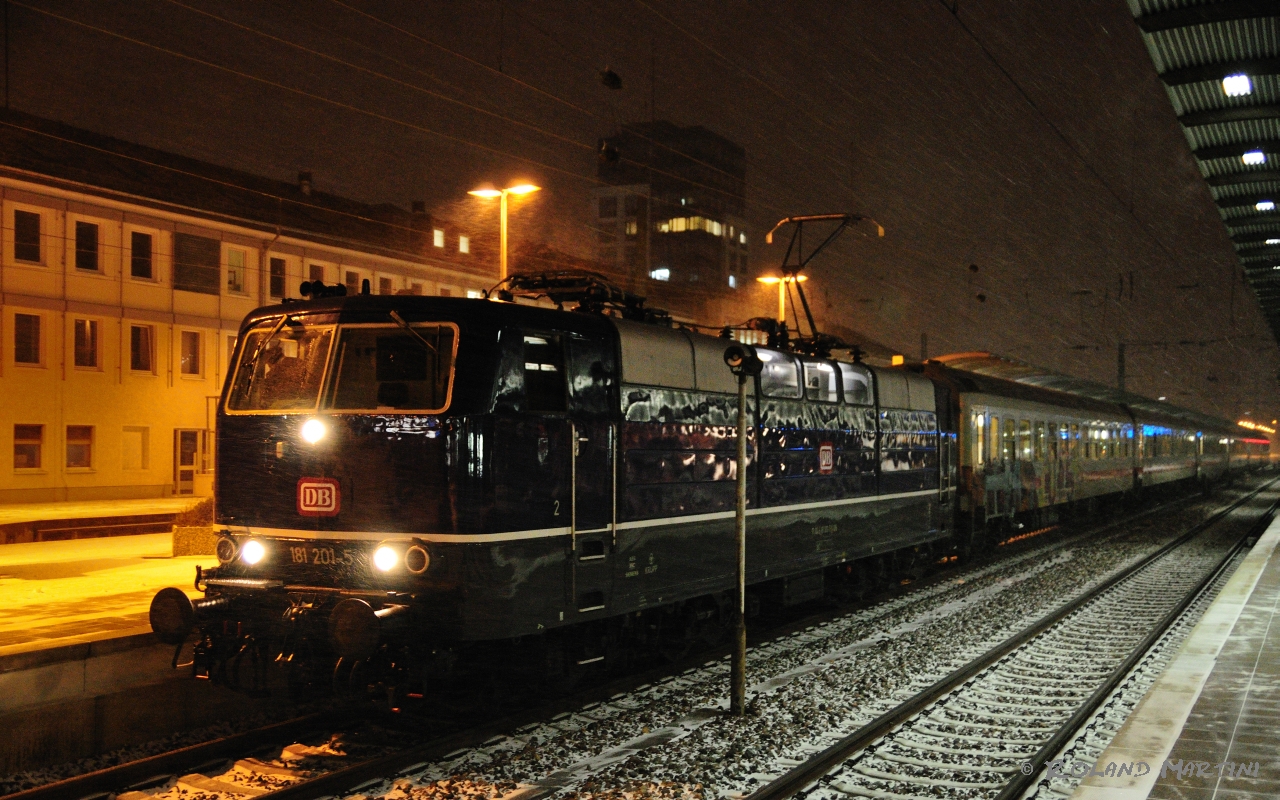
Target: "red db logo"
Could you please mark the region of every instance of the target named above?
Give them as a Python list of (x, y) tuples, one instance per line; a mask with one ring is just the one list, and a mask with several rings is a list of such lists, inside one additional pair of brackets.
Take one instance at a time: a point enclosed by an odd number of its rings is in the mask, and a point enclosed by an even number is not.
[(831, 474), (834, 467), (834, 453), (833, 444), (829, 442), (822, 442), (819, 447), (819, 469), (821, 474)]
[(301, 478), (297, 485), (297, 513), (306, 516), (336, 516), (340, 509), (340, 487), (337, 480), (329, 478)]

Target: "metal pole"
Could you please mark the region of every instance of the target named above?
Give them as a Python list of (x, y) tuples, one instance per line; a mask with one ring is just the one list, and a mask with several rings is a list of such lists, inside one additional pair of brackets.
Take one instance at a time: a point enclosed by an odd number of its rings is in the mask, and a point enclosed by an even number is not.
[(745, 715), (746, 661), (745, 589), (746, 555), (746, 503), (747, 481), (746, 455), (747, 451), (747, 374), (738, 374), (738, 389), (736, 518), (737, 586), (735, 629), (735, 642), (731, 662), (731, 688), (730, 713), (735, 716)]
[(508, 276), (508, 190), (502, 190), (500, 200), (500, 280), (505, 280)]
[(1122, 340), (1118, 345), (1117, 378), (1117, 384), (1119, 392), (1125, 392), (1126, 374), (1126, 367), (1125, 363), (1126, 351), (1126, 345)]

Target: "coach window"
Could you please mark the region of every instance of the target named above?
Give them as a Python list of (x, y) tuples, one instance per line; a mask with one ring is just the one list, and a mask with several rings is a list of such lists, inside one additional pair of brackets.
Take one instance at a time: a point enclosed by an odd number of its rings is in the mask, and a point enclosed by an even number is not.
[(985, 415), (979, 414), (975, 414), (972, 418), (972, 428), (974, 432), (975, 442), (975, 457), (974, 462), (976, 466), (980, 466), (984, 463), (986, 453), (985, 446)]
[(988, 437), (989, 447), (989, 459), (993, 462), (997, 462), (1001, 460), (1000, 443), (1000, 417), (992, 415), (989, 421), (989, 433)]
[(564, 377), (563, 345), (559, 336), (547, 334), (525, 334), (524, 338), (524, 379), (527, 410), (534, 412), (562, 412), (566, 410), (566, 389)]
[(1080, 457), (1079, 446), (1079, 438), (1080, 436), (1078, 424), (1071, 424), (1069, 429), (1068, 446), (1069, 457), (1073, 459)]
[(1033, 456), (1032, 438), (1031, 429), (1031, 423), (1026, 420), (1019, 420), (1018, 443), (1019, 446), (1018, 457), (1023, 460), (1031, 460)]
[(823, 402), (837, 402), (839, 395), (839, 378), (835, 368), (830, 363), (803, 361), (806, 394), (809, 400)]
[(798, 365), (792, 357), (783, 353), (757, 348), (757, 352), (763, 364), (760, 380), (761, 391), (765, 396), (783, 398), (802, 398)]
[(1034, 436), (1034, 457), (1036, 461), (1043, 461), (1045, 458), (1045, 439), (1046, 435), (1045, 428), (1045, 423), (1041, 421), (1034, 422), (1035, 431)]
[(1005, 460), (1012, 460), (1016, 457), (1015, 426), (1015, 421), (1012, 419), (1005, 419), (1003, 426), (1001, 440), (1001, 458)]
[(870, 374), (865, 367), (846, 363), (838, 363), (842, 380), (844, 401), (851, 404), (872, 405), (871, 381)]
[(1046, 428), (1046, 457), (1049, 461), (1058, 459), (1058, 427), (1057, 423), (1049, 422)]

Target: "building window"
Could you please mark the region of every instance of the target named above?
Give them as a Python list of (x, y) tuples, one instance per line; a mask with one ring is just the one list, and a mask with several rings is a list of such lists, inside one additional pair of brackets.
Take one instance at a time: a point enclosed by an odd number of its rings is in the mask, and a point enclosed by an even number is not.
[(728, 275), (728, 284), (731, 289), (737, 289), (737, 277), (734, 275)]
[(41, 318), (37, 315), (15, 313), (14, 318), (14, 336), (15, 342), (14, 359), (15, 363), (22, 364), (39, 365), (41, 361), (41, 332), (40, 328)]
[(271, 297), (278, 298), (283, 298), (286, 294), (286, 263), (284, 259), (278, 258), (271, 258), (269, 264), (269, 290)]
[(433, 243), (436, 248), (443, 248), (445, 245), (445, 234), (444, 230), (436, 228), (438, 229), (433, 229)]
[(149, 428), (127, 426), (122, 429), (121, 446), (121, 466), (124, 471), (140, 471), (149, 469)]
[(325, 266), (318, 264), (309, 264), (309, 280), (313, 282), (318, 282), (323, 283), (325, 279)]
[(626, 216), (636, 216), (638, 212), (639, 202), (639, 196), (637, 195), (631, 194), (626, 196), (624, 203), (624, 208)]
[(348, 295), (354, 295), (359, 293), (359, 285), (360, 281), (359, 274), (354, 271), (346, 271), (344, 277), (344, 284)]
[(201, 357), (201, 333), (193, 331), (181, 331), (180, 371), (181, 375), (198, 376), (202, 374)]
[(244, 294), (245, 276), (245, 252), (237, 249), (227, 249), (227, 292), (234, 294)]
[(99, 325), (97, 320), (75, 319), (74, 324), (74, 367), (96, 369), (99, 365), (98, 345), (99, 337)]
[(131, 232), (130, 241), (131, 248), (130, 269), (131, 277), (146, 280), (153, 280), (153, 242), (151, 234), (139, 232)]
[(34, 212), (15, 210), (14, 215), (14, 256), (16, 260), (38, 263), (42, 261), (41, 246), (41, 215)]
[(660, 267), (650, 271), (649, 275), (651, 279), (658, 281), (663, 281), (665, 282), (670, 280), (670, 269), (666, 267)]
[(92, 468), (92, 450), (93, 426), (79, 425), (67, 425), (66, 430), (66, 467), (70, 469), (79, 468)]
[(378, 279), (379, 287), (379, 294), (384, 295), (390, 295), (394, 293), (393, 282), (391, 278), (381, 277)]
[(175, 233), (173, 237), (173, 286), (176, 289), (213, 295), (219, 294), (219, 282), (221, 250), (220, 240), (187, 234)]
[(610, 219), (617, 217), (618, 206), (617, 197), (610, 196), (599, 198), (599, 218), (604, 219)]
[(14, 469), (39, 469), (42, 464), (43, 425), (15, 424), (14, 429)]
[(419, 296), (423, 294), (423, 284), (421, 283), (415, 282), (410, 284), (410, 290), (411, 294)]
[(143, 325), (133, 325), (130, 329), (130, 362), (131, 370), (138, 372), (153, 372), (153, 327)]
[(78, 220), (75, 224), (75, 265), (76, 269), (87, 271), (99, 271), (98, 249), (99, 225)]
[(442, 286), (439, 290), (439, 296), (444, 297), (451, 297), (453, 294), (451, 288)]
[(638, 233), (638, 226), (636, 220), (629, 220), (625, 222), (624, 231), (626, 236), (636, 236)]
[(469, 237), (465, 236), (460, 236), (458, 242), (458, 249), (460, 253), (470, 253), (469, 244)]

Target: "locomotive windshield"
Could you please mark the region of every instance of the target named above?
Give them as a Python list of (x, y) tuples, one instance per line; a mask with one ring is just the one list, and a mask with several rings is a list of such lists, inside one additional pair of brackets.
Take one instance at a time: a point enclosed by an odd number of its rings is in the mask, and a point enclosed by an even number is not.
[(441, 325), (413, 325), (411, 331), (389, 326), (344, 326), (340, 334), (333, 373), (327, 392), (324, 407), (336, 410), (400, 410), (441, 411), (447, 406), (452, 374), (454, 343), (454, 328)]
[(448, 406), (456, 345), (456, 327), (446, 324), (407, 325), (359, 324), (338, 326), (310, 326), (289, 319), (256, 327), (246, 335), (226, 407), (233, 412), (334, 410), (339, 411), (409, 411), (431, 413), (442, 411)]
[(301, 410), (314, 409), (328, 358), (333, 331), (332, 327), (308, 327), (287, 318), (280, 323), (260, 325), (246, 335), (228, 404), (229, 408), (236, 411)]

